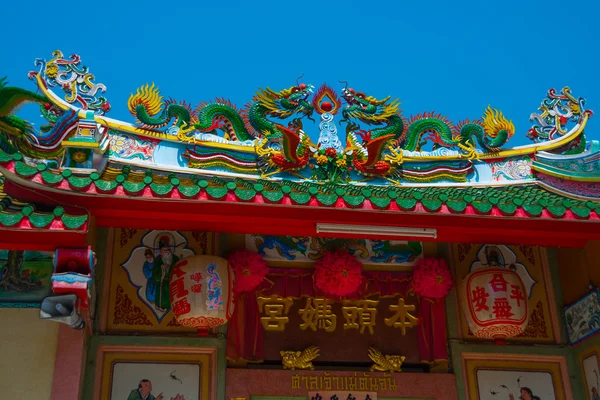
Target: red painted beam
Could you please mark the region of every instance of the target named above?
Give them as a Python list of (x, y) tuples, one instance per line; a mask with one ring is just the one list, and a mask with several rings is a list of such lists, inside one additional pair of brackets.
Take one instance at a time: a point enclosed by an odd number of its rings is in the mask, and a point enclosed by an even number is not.
[(53, 251), (57, 248), (79, 248), (87, 246), (87, 232), (77, 232), (50, 230), (30, 230), (0, 229), (0, 249), (21, 250)]
[[(196, 214), (192, 216), (170, 213), (163, 213), (156, 215), (151, 215), (123, 210), (116, 210), (112, 209), (105, 214), (101, 210), (97, 215), (97, 225), (117, 227), (134, 227), (140, 229), (158, 229), (203, 230), (219, 232), (246, 233), (281, 235), (322, 236), (316, 233), (316, 222), (330, 222), (352, 224), (358, 224), (383, 225), (382, 221), (357, 221), (351, 218), (318, 220), (302, 212), (303, 219), (291, 219), (260, 217), (251, 216), (243, 217), (219, 213), (207, 215), (203, 214)], [(600, 237), (600, 235), (593, 235), (564, 231), (531, 229), (495, 228), (480, 226), (480, 221), (475, 221), (471, 218), (465, 218), (454, 226), (436, 225), (428, 223), (423, 219), (424, 223), (419, 225), (405, 221), (400, 224), (394, 223), (393, 219), (386, 221), (388, 226), (414, 226), (436, 228), (438, 236), (436, 241), (445, 242), (457, 242), (519, 244), (553, 246), (581, 247), (592, 237)], [(328, 234), (324, 236), (349, 237), (357, 237), (352, 235), (338, 234), (334, 235)], [(370, 239), (383, 238), (390, 238), (371, 234)]]
[[(600, 223), (587, 221), (530, 218), (503, 216), (488, 216), (432, 213), (426, 212), (407, 212), (296, 206), (273, 204), (254, 204), (218, 201), (174, 201), (167, 199), (116, 198), (111, 196), (87, 195), (65, 192), (58, 193), (38, 188), (34, 190), (8, 181), (4, 190), (20, 200), (36, 202), (50, 202), (64, 206), (85, 207), (95, 218), (96, 226), (183, 230), (202, 230), (220, 232), (316, 236), (316, 223), (327, 223), (435, 228), (438, 232), (437, 242), (453, 242), (520, 244), (547, 246), (581, 247), (589, 240), (600, 240)], [(328, 235), (326, 236), (351, 237), (352, 235)]]

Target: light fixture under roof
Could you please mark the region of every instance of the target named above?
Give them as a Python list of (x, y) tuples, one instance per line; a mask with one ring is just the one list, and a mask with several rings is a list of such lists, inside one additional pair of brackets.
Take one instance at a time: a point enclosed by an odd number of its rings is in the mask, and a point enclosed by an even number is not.
[(371, 235), (376, 236), (399, 236), (408, 237), (437, 238), (437, 230), (429, 228), (400, 227), (386, 226), (360, 225), (331, 224), (323, 223), (317, 223), (316, 228), (316, 233), (344, 234), (363, 235), (367, 236)]

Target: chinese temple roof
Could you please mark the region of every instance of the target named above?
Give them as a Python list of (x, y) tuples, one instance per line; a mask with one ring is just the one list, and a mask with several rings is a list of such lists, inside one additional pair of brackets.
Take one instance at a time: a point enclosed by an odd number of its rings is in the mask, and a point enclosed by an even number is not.
[[(533, 144), (511, 148), (507, 142), (516, 134), (514, 125), (501, 111), (488, 107), (479, 119), (453, 123), (440, 114), (424, 113), (408, 119), (403, 116), (396, 100), (380, 99), (345, 86), (338, 92), (325, 84), (315, 90), (312, 85), (300, 83), (280, 91), (260, 89), (246, 108), (239, 108), (224, 99), (201, 103), (195, 108), (182, 101), (164, 100), (155, 85), (138, 88), (127, 104), (135, 123), (119, 121), (106, 116), (112, 106), (104, 96), (107, 87), (97, 83), (76, 54), (67, 59), (57, 50), (51, 60), (35, 60), (40, 70), (29, 75), (37, 84), (40, 94), (8, 86), (0, 80), (0, 171), (16, 184), (7, 186), (21, 199), (84, 206), (101, 225), (116, 226), (126, 223), (148, 224), (159, 220), (177, 230), (187, 223), (213, 222), (207, 229), (227, 229), (213, 226), (219, 221), (249, 230), (270, 220), (272, 229), (284, 234), (313, 233), (315, 221), (384, 225), (449, 226), (445, 240), (458, 239), (450, 234), (468, 226), (492, 232), (489, 224), (503, 225), (503, 238), (516, 237), (508, 232), (525, 229), (524, 238), (546, 231), (583, 241), (597, 235), (595, 225), (600, 219), (600, 145), (594, 141), (586, 141), (584, 129), (593, 113), (585, 108), (585, 99), (574, 97), (567, 87), (559, 93), (552, 88), (531, 118), (533, 125), (526, 135)], [(23, 102), (37, 102), (47, 124), (36, 129), (14, 113)], [(314, 114), (321, 120), (316, 130), (310, 125)], [(345, 132), (338, 134), (336, 119), (345, 125)], [(343, 215), (336, 212), (364, 211)], [(179, 214), (183, 224), (175, 224)], [(291, 230), (282, 231), (284, 222)]]
[(45, 164), (30, 165), (24, 162), (22, 154), (18, 153), (10, 155), (0, 150), (0, 165), (17, 176), (62, 191), (88, 195), (109, 195), (115, 197), (129, 198), (133, 197), (172, 200), (206, 200), (268, 204), (282, 204), (299, 206), (391, 211), (416, 211), (426, 213), (447, 213), (477, 215), (495, 217), (510, 216), (524, 218), (591, 220), (600, 220), (600, 202), (570, 197), (547, 189), (543, 186), (535, 183), (506, 186), (488, 186), (438, 187), (434, 186), (408, 187), (323, 184), (312, 182), (273, 181), (261, 179), (252, 181), (239, 178), (231, 179), (215, 177), (204, 179), (159, 175), (151, 169), (143, 171), (132, 171), (128, 168), (108, 169), (102, 174), (93, 173), (89, 176), (77, 176), (67, 169), (60, 172), (49, 171)]
[[(0, 174), (0, 232), (4, 232), (0, 241), (2, 248), (7, 248), (8, 243), (12, 249), (16, 246), (26, 246), (34, 238), (28, 234), (26, 240), (22, 240), (24, 233), (36, 233), (41, 240), (62, 243), (64, 239), (70, 241), (65, 232), (77, 233), (85, 240), (85, 233), (87, 233), (89, 220), (88, 214), (83, 210), (68, 214), (62, 206), (50, 206), (43, 204), (32, 204), (19, 201), (8, 195), (4, 191), (5, 177)], [(56, 234), (62, 234), (63, 238), (54, 238)], [(49, 234), (54, 234), (53, 238), (49, 238)], [(49, 248), (56, 247), (50, 244)], [(5, 231), (10, 231), (10, 234)]]

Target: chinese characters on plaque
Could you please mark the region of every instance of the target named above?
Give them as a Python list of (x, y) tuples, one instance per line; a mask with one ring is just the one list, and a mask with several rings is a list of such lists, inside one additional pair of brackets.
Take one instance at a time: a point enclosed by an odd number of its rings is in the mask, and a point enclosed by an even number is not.
[[(302, 331), (309, 329), (313, 331), (319, 330), (330, 333), (335, 331), (339, 324), (338, 316), (332, 310), (333, 301), (328, 299), (307, 297), (303, 301), (305, 302), (304, 307), (299, 310), (301, 321), (299, 327)], [(343, 328), (347, 330), (352, 329), (358, 330), (362, 335), (367, 330), (372, 336), (376, 323), (379, 300), (364, 300), (344, 301), (342, 305)], [(284, 331), (289, 319), (288, 314), (293, 302), (293, 298), (271, 295), (270, 297), (257, 297), (263, 328), (268, 331)], [(389, 316), (383, 320), (388, 327), (400, 328), (402, 335), (406, 335), (406, 329), (419, 324), (419, 319), (412, 314), (416, 309), (415, 305), (406, 304), (404, 298), (398, 298), (397, 303), (389, 306)]]

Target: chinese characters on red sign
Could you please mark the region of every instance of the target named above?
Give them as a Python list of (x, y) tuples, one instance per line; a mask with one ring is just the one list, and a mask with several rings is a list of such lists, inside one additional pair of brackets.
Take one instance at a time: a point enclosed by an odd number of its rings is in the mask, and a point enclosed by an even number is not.
[(191, 306), (188, 301), (186, 296), (190, 293), (185, 288), (185, 278), (186, 272), (181, 268), (186, 264), (180, 263), (173, 268), (172, 273), (172, 278), (170, 286), (170, 293), (173, 300), (172, 305), (173, 312), (176, 317), (187, 314), (191, 311)]

